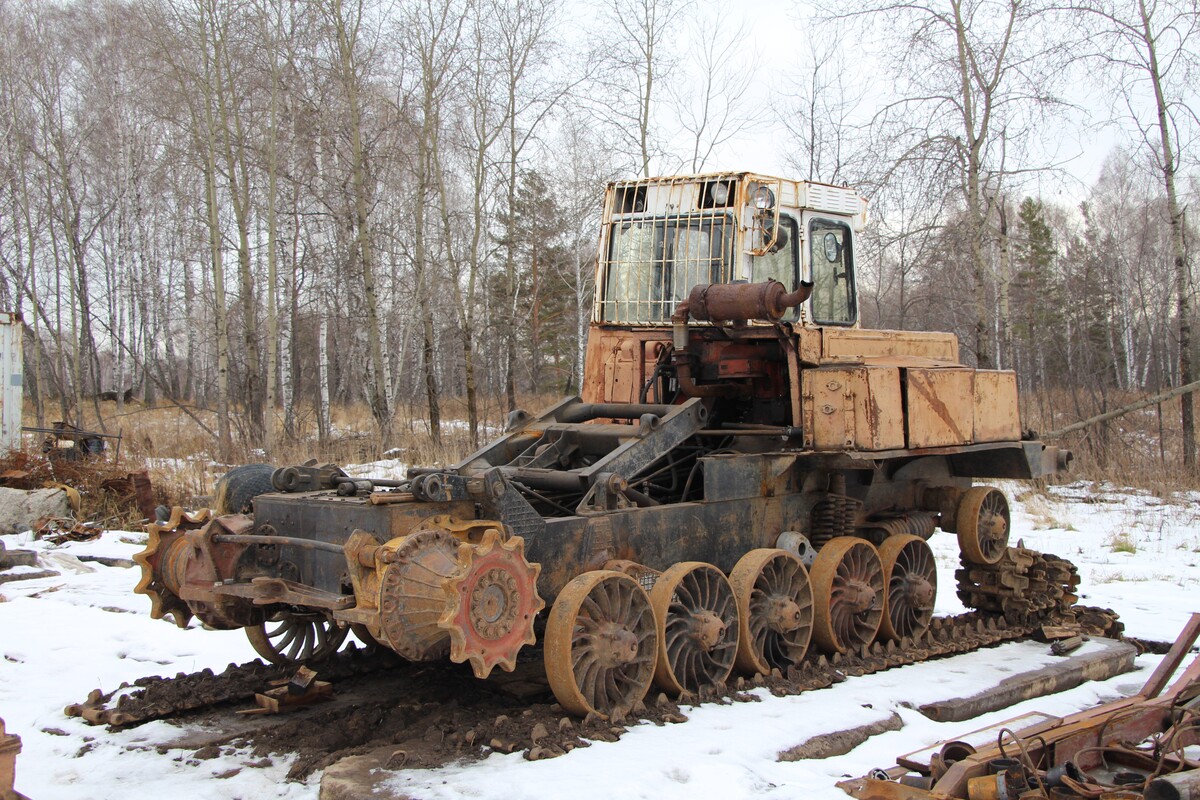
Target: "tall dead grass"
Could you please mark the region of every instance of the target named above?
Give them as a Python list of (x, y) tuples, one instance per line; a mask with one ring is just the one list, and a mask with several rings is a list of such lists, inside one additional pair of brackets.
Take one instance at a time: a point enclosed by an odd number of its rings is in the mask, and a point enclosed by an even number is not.
[[(319, 436), (315, 416), (310, 410), (298, 411), (293, 436), (284, 435), (281, 416), (275, 418), (276, 446), (270, 454), (246, 444), (237, 418), (230, 421), (235, 434), (233, 457), (226, 463), (220, 459), (216, 437), (195, 420), (214, 431), (219, 427), (216, 412), (190, 407), (190, 415), (171, 403), (145, 406), (133, 401), (120, 409), (109, 401), (101, 405), (101, 421), (89, 407), (83, 421), (84, 428), (122, 435), (119, 443), (109, 439), (107, 459), (127, 471), (146, 468), (156, 487), (162, 487), (174, 503), (202, 505), (212, 493), (215, 480), (232, 466), (248, 463), (297, 464), (312, 459), (340, 464), (359, 464), (394, 458), (408, 464), (439, 466), (454, 463), (495, 437), (502, 428), (505, 415), (497, 406), (484, 409), (477, 442), (471, 441), (465, 399), (445, 398), (442, 402), (442, 429), (440, 442), (434, 442), (422, 407), (399, 408), (389, 443), (381, 441), (370, 411), (364, 404), (331, 408), (331, 434), (323, 440)], [(549, 396), (518, 397), (520, 406), (533, 413), (559, 399)], [(27, 434), (27, 448), (36, 450), (44, 436)], [(33, 404), (25, 404), (25, 425), (34, 425)]]
[[(358, 464), (394, 458), (408, 464), (440, 466), (456, 462), (500, 433), (506, 413), (496, 404), (484, 409), (478, 442), (472, 442), (467, 426), (465, 400), (444, 398), (442, 438), (438, 444), (430, 435), (423, 407), (402, 407), (398, 412), (390, 443), (382, 442), (366, 405), (340, 406), (331, 410), (333, 433), (323, 441), (318, 437), (315, 417), (309, 410), (297, 414), (295, 436), (284, 437), (281, 419), (275, 419), (278, 445), (270, 455), (237, 442), (231, 464), (219, 461), (216, 438), (176, 406), (165, 404), (147, 407), (132, 402), (119, 411), (113, 402), (102, 404), (103, 430), (122, 434), (117, 467), (129, 470), (147, 468), (156, 486), (162, 487), (170, 502), (200, 505), (211, 493), (215, 479), (233, 465), (248, 463), (297, 464), (312, 458), (340, 464)], [(1061, 483), (1081, 478), (1146, 489), (1164, 496), (1180, 491), (1200, 489), (1200, 477), (1183, 471), (1178, 400), (1153, 406), (1049, 442), (1072, 450), (1075, 459), (1069, 472), (1054, 479)], [(1063, 390), (1046, 390), (1022, 395), (1022, 427), (1043, 433), (1136, 400), (1137, 393), (1110, 393), (1103, 402)], [(534, 413), (560, 399), (556, 396), (534, 395), (519, 398), (519, 406)], [(214, 412), (192, 408), (191, 412), (214, 431), (218, 423)], [(101, 430), (101, 424), (89, 413), (84, 425)], [(109, 461), (118, 459), (114, 443), (110, 442)], [(32, 407), (26, 406), (26, 424), (33, 424)]]
[[(1165, 496), (1178, 492), (1200, 489), (1200, 473), (1184, 471), (1182, 460), (1183, 444), (1180, 416), (1180, 399), (1157, 404), (1046, 442), (1070, 449), (1075, 456), (1070, 471), (1058, 479), (1067, 481), (1081, 478), (1144, 489)], [(1145, 394), (1134, 392), (1109, 392), (1103, 399), (1086, 393), (1063, 390), (1044, 390), (1022, 396), (1022, 426), (1042, 434), (1135, 402)]]

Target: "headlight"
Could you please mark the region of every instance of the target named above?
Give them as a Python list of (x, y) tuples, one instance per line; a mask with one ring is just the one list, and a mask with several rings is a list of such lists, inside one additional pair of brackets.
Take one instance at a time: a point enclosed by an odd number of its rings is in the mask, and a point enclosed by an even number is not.
[(713, 206), (723, 206), (727, 204), (729, 192), (729, 183), (722, 181), (710, 183), (709, 193)]
[(765, 186), (759, 186), (755, 191), (753, 197), (753, 203), (756, 208), (763, 210), (773, 208), (775, 204), (775, 197), (772, 190)]

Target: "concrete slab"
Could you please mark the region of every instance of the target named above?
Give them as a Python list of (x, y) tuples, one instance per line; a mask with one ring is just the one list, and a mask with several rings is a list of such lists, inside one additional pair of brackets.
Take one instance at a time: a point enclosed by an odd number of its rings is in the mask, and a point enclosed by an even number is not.
[(347, 757), (327, 767), (322, 777), (318, 800), (361, 800), (368, 797), (374, 800), (412, 800), (408, 794), (391, 791), (381, 784), (395, 773), (386, 767), (396, 754), (394, 748), (385, 748), (360, 755)]
[(1103, 680), (1132, 670), (1137, 649), (1130, 643), (1095, 637), (1089, 645), (1056, 663), (1006, 678), (998, 685), (969, 697), (954, 698), (923, 705), (917, 709), (928, 718), (942, 722), (956, 722), (972, 719), (982, 714), (1011, 706), (1019, 702), (1068, 690), (1091, 680)]

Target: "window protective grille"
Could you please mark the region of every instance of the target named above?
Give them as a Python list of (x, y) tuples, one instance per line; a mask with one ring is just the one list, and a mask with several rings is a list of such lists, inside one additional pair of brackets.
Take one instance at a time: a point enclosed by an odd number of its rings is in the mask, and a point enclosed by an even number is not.
[(735, 219), (727, 208), (711, 212), (699, 212), (659, 217), (615, 220), (610, 226), (607, 278), (602, 307), (602, 320), (629, 323), (668, 322), (676, 306), (687, 297), (692, 287), (698, 284), (731, 282), (736, 232)]

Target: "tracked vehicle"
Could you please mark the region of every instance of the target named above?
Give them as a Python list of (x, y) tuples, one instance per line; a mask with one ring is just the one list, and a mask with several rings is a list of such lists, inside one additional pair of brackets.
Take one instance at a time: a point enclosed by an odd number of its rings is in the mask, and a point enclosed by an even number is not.
[(312, 463), (275, 470), (272, 491), (253, 498), (253, 512), (191, 521), (181, 515), (151, 529), (138, 590), (152, 599), (152, 614), (184, 625), (194, 615), (214, 629), (245, 628), (258, 651), (273, 661), (318, 658), (336, 651), (349, 628), (410, 660), (467, 662), (481, 679), (498, 667), (511, 672), (524, 648), (539, 642), (549, 683), (561, 705), (574, 713), (619, 717), (638, 705), (653, 683), (677, 697), (721, 686), (733, 674), (788, 670), (812, 654), (858, 652), (879, 639), (909, 645), (930, 627), (938, 581), (928, 539), (939, 529), (956, 534), (973, 588), (963, 599), (1004, 613), (1022, 607), (1021, 584), (989, 573), (1008, 552), (1009, 512), (1004, 493), (974, 482), (991, 478), (1035, 479), (1066, 467), (1071, 454), (1021, 436), (1014, 373), (964, 367), (953, 334), (861, 329), (854, 278), (856, 238), (866, 223), (866, 201), (847, 188), (740, 173), (615, 182), (606, 188), (595, 300), (582, 393), (535, 415), (514, 411), (502, 436), (448, 469), (414, 468), (406, 481), (355, 480), (333, 465)]

